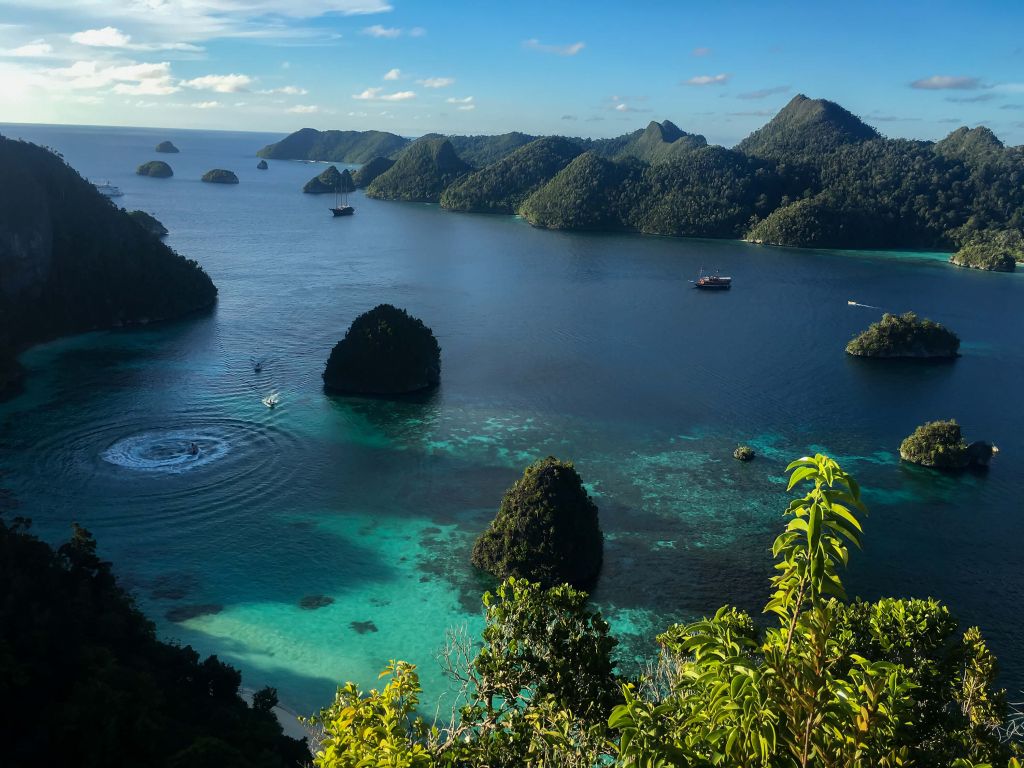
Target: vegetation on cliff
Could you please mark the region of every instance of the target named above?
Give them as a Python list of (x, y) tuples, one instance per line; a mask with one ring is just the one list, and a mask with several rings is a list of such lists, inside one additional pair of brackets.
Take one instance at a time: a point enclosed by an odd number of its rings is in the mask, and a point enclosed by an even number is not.
[(164, 225), (157, 219), (149, 213), (139, 210), (135, 210), (127, 213), (131, 218), (144, 229), (157, 237), (163, 237), (167, 235), (168, 231)]
[(964, 469), (973, 465), (986, 466), (993, 456), (994, 448), (990, 444), (979, 442), (969, 444), (963, 439), (960, 427), (955, 420), (939, 421), (926, 423), (916, 428), (914, 432), (902, 441), (899, 449), (900, 457), (905, 461), (929, 467), (957, 470)]
[(332, 350), (323, 375), (324, 385), (328, 391), (343, 393), (385, 395), (405, 394), (435, 387), (440, 383), (440, 347), (432, 331), (420, 320), (389, 304), (382, 304), (356, 318), (342, 339)]
[(520, 478), (505, 493), (496, 516), (488, 528), (475, 542), (471, 557), (473, 565), (489, 572), (500, 579), (511, 577), (524, 578), (547, 587), (567, 583), (577, 588), (589, 590), (596, 583), (603, 560), (603, 535), (599, 523), (597, 506), (590, 497), (572, 463), (548, 457), (531, 464)]
[(365, 188), (371, 184), (376, 178), (391, 168), (394, 164), (394, 160), (383, 157), (376, 157), (357, 170), (353, 177), (356, 188)]
[(593, 152), (585, 152), (574, 159), (549, 182), (531, 195), (523, 202), (520, 212), (534, 226), (555, 229), (571, 229), (578, 230), (613, 229), (621, 226), (622, 218), (619, 200), (625, 180), (639, 177), (640, 167), (618, 164), (600, 157)]
[(784, 510), (788, 521), (772, 548), (775, 565), (763, 627), (744, 611), (728, 606), (697, 622), (672, 625), (658, 637), (659, 659), (628, 680), (613, 679), (615, 641), (601, 615), (587, 612), (584, 596), (565, 585), (547, 590), (513, 578), (485, 597), (484, 646), (477, 648), (464, 633), (451, 633), (441, 661), (458, 691), (456, 717), (433, 728), (416, 714), (420, 688), (415, 666), (397, 660), (384, 671), (385, 688), (364, 693), (349, 683), (315, 721), (325, 729), (313, 762), (319, 768), (386, 764), (431, 768), (460, 765), (520, 766), (772, 766), (929, 766), (1018, 768), (1022, 747), (1010, 730), (1005, 692), (997, 688), (996, 662), (977, 627), (961, 630), (946, 608), (934, 600), (885, 598), (871, 603), (847, 598), (840, 572), (862, 544), (865, 511), (858, 483), (828, 456), (818, 455), (790, 463), (789, 489), (804, 487)]
[(179, 256), (101, 194), (57, 156), (33, 144), (0, 138), (0, 165), (5, 181), (0, 187), (0, 335), (0, 347), (16, 348), (63, 335), (144, 322), (176, 318), (213, 305), (217, 292), (211, 280), (196, 263)]
[(212, 169), (204, 174), (201, 178), (201, 182), (225, 184), (238, 184), (239, 180), (235, 173), (229, 170), (221, 169)]
[(348, 193), (354, 191), (355, 186), (351, 175), (347, 168), (340, 173), (333, 164), (321, 173), (308, 181), (303, 188), (303, 192), (309, 194), (338, 193)]
[(518, 149), (497, 162), (464, 177), (446, 188), (439, 201), (443, 207), (458, 211), (513, 214), (517, 213), (524, 200), (572, 161), (581, 151), (579, 144), (560, 137), (546, 137), (538, 139)]
[(799, 93), (770, 121), (738, 144), (736, 150), (745, 154), (790, 162), (811, 159), (836, 150), (841, 146), (879, 138), (879, 133), (838, 104), (824, 99), (811, 99)]
[[(447, 138), (460, 158), (473, 167), (480, 169), (499, 161), (535, 140), (536, 136), (515, 131), (497, 135), (477, 135), (473, 136), (459, 135), (452, 135), (442, 138)], [(439, 133), (433, 136), (442, 137)]]
[(0, 581), (4, 586), (0, 610), (0, 690), (9, 705), (0, 721), (0, 737), (4, 744), (4, 764), (12, 768), (65, 765), (87, 768), (115, 768), (141, 765), (172, 768), (199, 766), (291, 768), (309, 759), (305, 743), (285, 736), (272, 710), (277, 698), (272, 688), (259, 692), (250, 708), (239, 694), (240, 672), (212, 657), (203, 659), (190, 647), (158, 642), (153, 625), (134, 606), (133, 599), (118, 586), (108, 563), (98, 559), (94, 537), (76, 525), (71, 539), (55, 551), (27, 532), (27, 522), (19, 518), (9, 524), (0, 519)]
[(156, 144), (155, 151), (159, 153), (179, 153), (180, 151), (171, 141), (166, 140)]
[(470, 166), (459, 158), (450, 142), (444, 138), (424, 138), (417, 141), (402, 153), (391, 168), (377, 177), (366, 189), (367, 196), (384, 199), (417, 202), (438, 202), (443, 191), (446, 187), (471, 170)]
[(410, 143), (408, 139), (391, 133), (378, 131), (345, 131), (331, 130), (322, 132), (311, 128), (304, 128), (275, 143), (261, 149), (256, 153), (260, 158), (323, 161), (358, 164), (366, 163), (376, 157), (389, 156), (404, 148)]
[(930, 319), (919, 320), (914, 312), (907, 312), (902, 315), (884, 314), (883, 318), (855, 337), (846, 346), (846, 351), (849, 355), (886, 358), (953, 358), (958, 356), (960, 341), (956, 334)]
[(1017, 262), (1024, 262), (1024, 234), (1019, 230), (1003, 229), (1005, 230), (989, 230), (968, 235), (968, 240), (950, 258), (950, 262), (959, 266), (991, 271), (1011, 272), (1015, 270)]
[(148, 176), (158, 178), (169, 178), (173, 176), (173, 171), (170, 165), (163, 161), (158, 161), (154, 160), (142, 164), (137, 167), (136, 174), (142, 176)]

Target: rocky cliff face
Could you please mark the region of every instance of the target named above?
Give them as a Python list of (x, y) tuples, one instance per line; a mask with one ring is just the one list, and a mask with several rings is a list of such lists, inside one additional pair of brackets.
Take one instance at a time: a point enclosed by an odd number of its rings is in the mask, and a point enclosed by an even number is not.
[[(16, 350), (30, 344), (68, 334), (179, 317), (213, 305), (217, 288), (197, 263), (181, 257), (140, 226), (53, 153), (34, 145), (0, 137), (0, 350)], [(8, 351), (6, 364), (0, 358), (0, 370), (12, 370)]]

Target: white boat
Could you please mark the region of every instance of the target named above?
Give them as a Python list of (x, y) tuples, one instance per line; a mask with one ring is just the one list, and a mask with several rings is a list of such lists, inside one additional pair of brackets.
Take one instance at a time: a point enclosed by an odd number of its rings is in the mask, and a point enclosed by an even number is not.
[(273, 409), (280, 401), (280, 394), (277, 392), (273, 392), (262, 399), (262, 403), (267, 407)]
[(103, 195), (109, 198), (113, 198), (123, 196), (124, 194), (119, 188), (108, 181), (101, 183), (94, 183), (95, 188)]

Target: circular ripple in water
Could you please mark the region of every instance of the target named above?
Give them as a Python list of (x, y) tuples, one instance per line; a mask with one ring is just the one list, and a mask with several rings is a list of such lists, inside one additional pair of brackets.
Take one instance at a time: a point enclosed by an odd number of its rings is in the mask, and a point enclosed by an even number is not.
[[(230, 437), (225, 433), (213, 430), (194, 431), (186, 430), (149, 432), (124, 438), (116, 442), (102, 453), (102, 458), (109, 463), (137, 471), (179, 474), (204, 466), (224, 457), (231, 449)], [(199, 449), (194, 453), (190, 450), (193, 444)]]

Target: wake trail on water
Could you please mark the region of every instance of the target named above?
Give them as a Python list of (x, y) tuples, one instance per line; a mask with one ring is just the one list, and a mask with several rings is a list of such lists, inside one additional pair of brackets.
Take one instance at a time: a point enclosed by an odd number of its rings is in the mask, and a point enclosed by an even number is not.
[(874, 309), (880, 309), (882, 308), (874, 305), (869, 305), (853, 301), (854, 300), (848, 300), (847, 305), (851, 306)]

